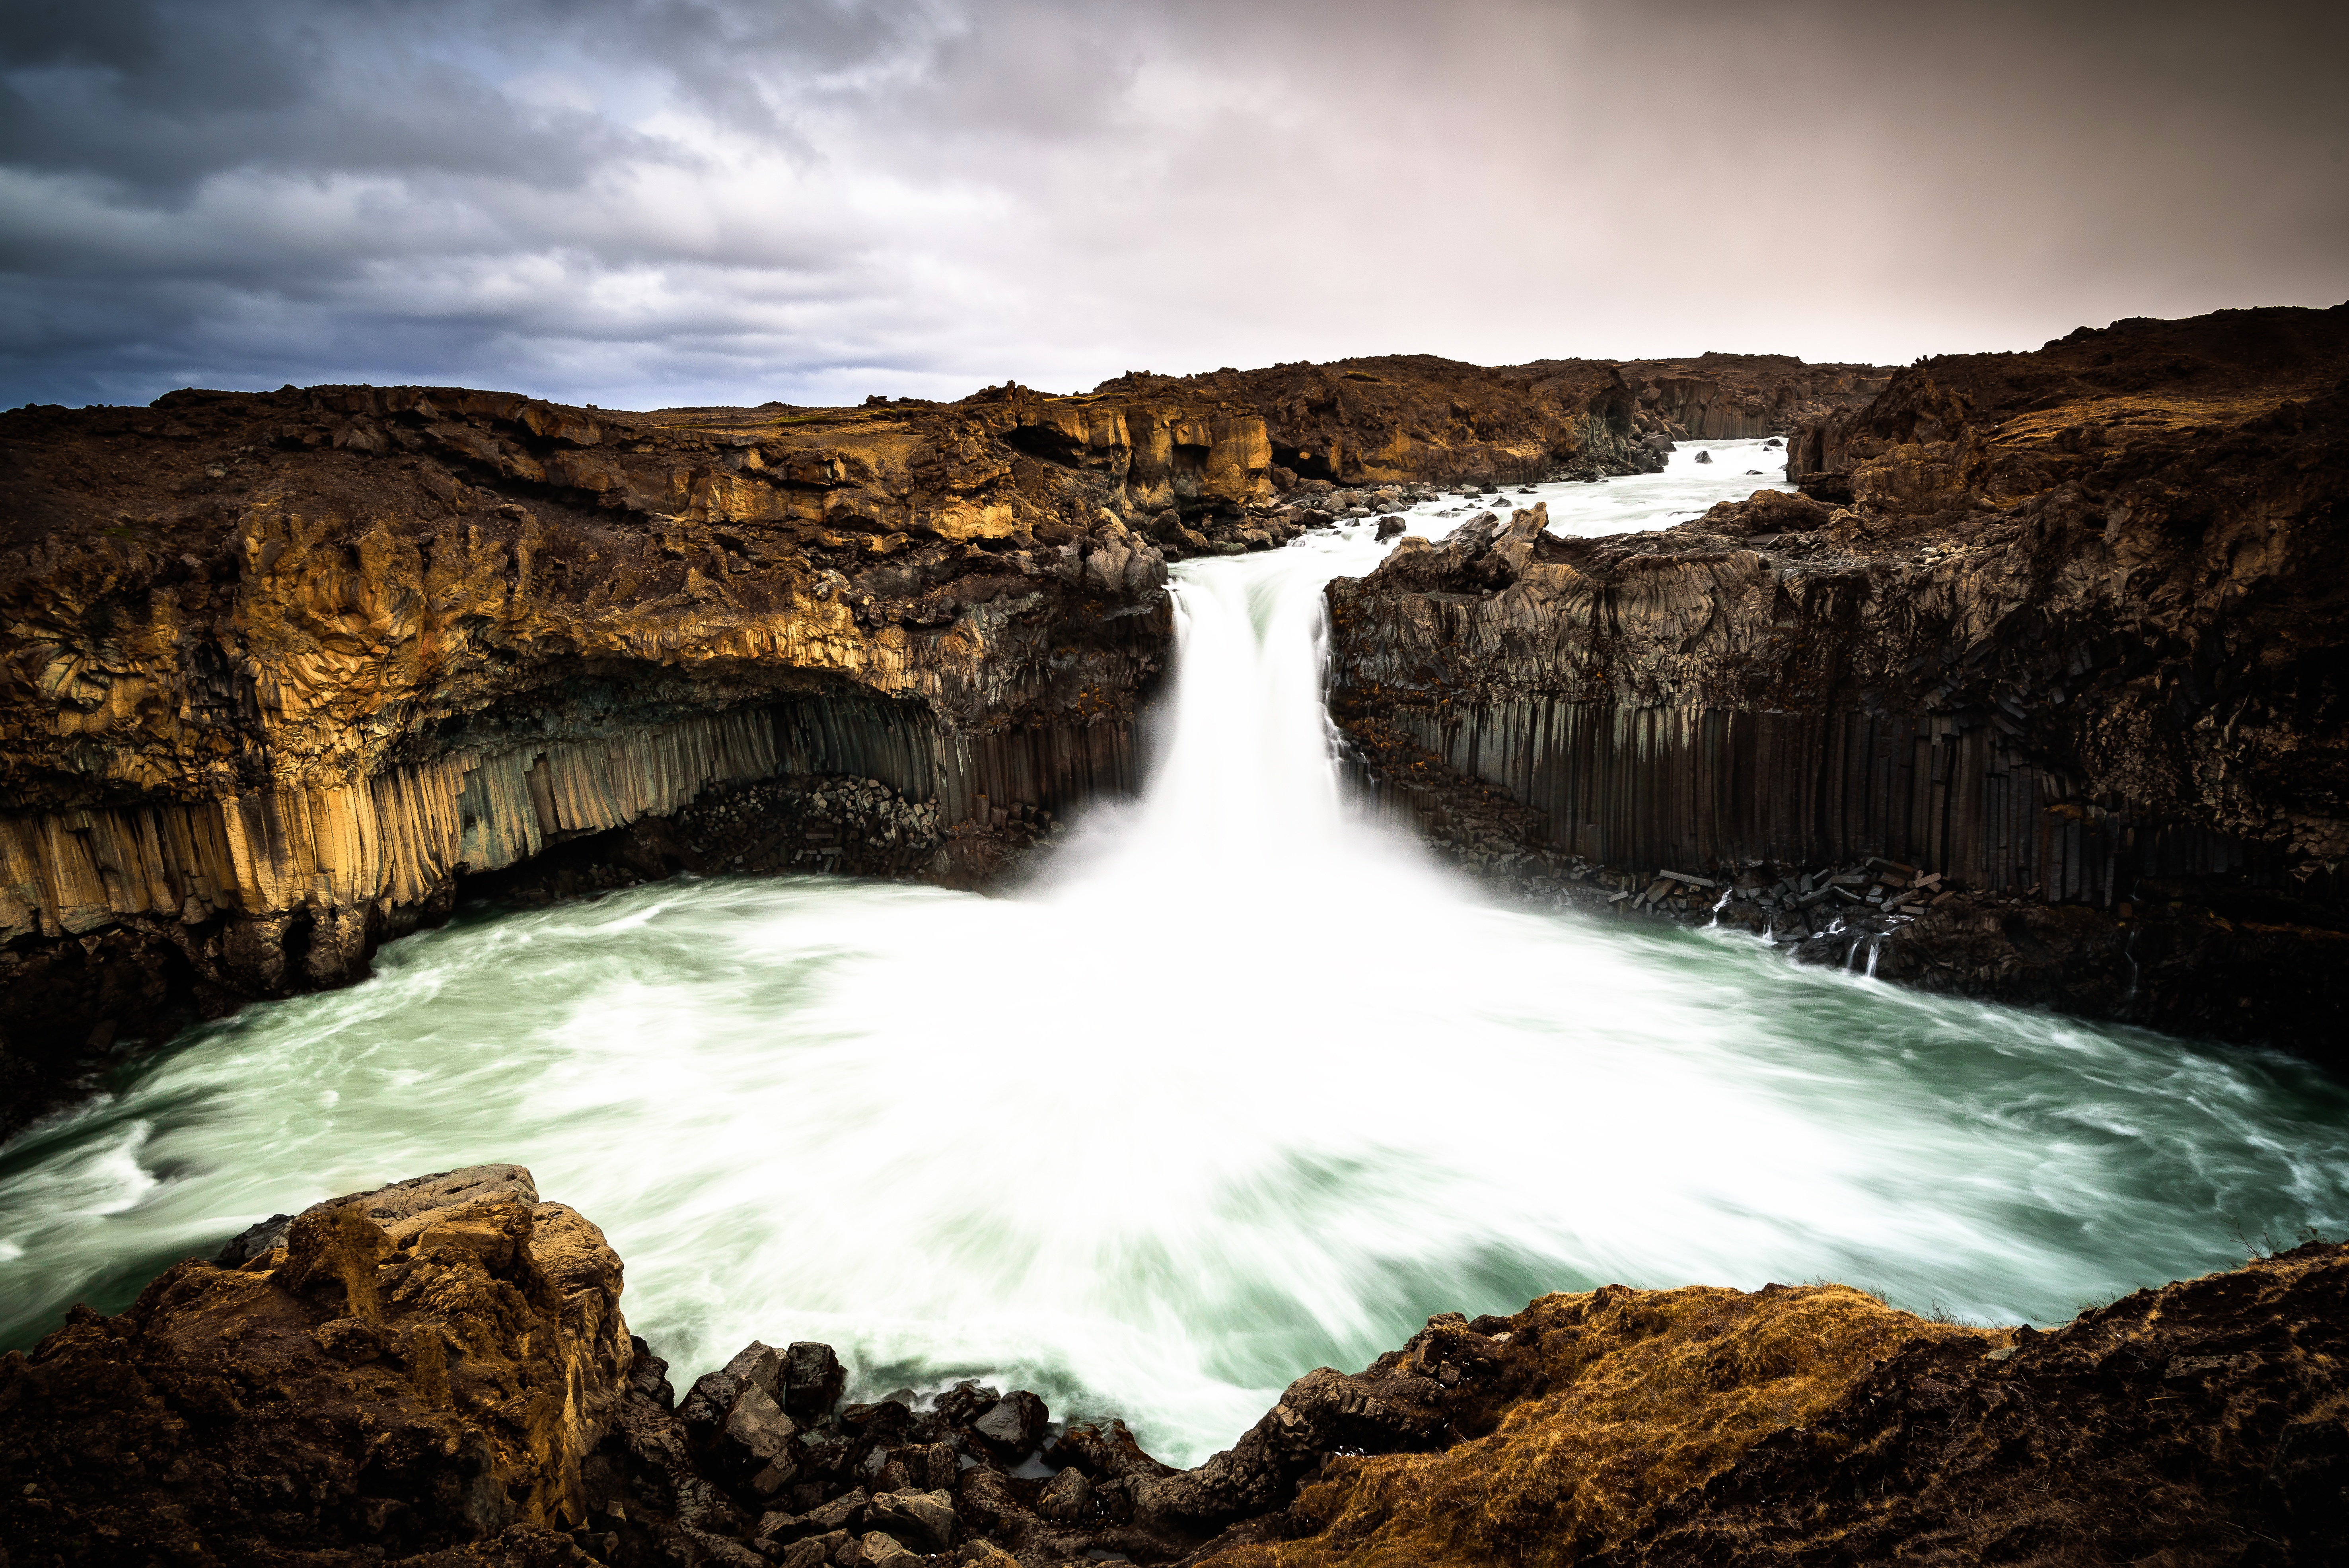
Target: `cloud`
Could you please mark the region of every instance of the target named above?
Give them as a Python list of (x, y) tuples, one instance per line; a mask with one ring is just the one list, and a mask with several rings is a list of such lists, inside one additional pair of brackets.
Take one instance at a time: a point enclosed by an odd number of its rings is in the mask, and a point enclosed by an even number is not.
[(1937, 349), (2029, 346), (2086, 321), (2349, 296), (2349, 195), (2335, 69), (2349, 24), (2330, 10), (1978, 6), (1904, 12), (1828, 0), (1774, 6), (1201, 0), (1107, 7), (1068, 0), (82, 0), (16, 5), (0, 29), (0, 401), (142, 401), (171, 387), (356, 379), (483, 383), (608, 406), (960, 393), (989, 380), (1078, 387), (1120, 372), (1422, 350), (1489, 361), (1746, 349), (1896, 362)]

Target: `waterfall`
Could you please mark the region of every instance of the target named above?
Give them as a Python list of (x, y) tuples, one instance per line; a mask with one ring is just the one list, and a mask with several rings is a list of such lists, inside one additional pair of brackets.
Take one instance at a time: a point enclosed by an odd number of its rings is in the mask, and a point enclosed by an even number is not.
[[(1440, 1310), (1509, 1311), (1547, 1290), (1841, 1277), (1984, 1319), (2068, 1317), (2079, 1301), (2236, 1263), (2226, 1216), (2282, 1233), (2349, 1222), (2349, 1103), (2318, 1073), (2279, 1059), (1866, 983), (1734, 933), (1503, 907), (1351, 807), (1320, 696), (1321, 583), (1383, 555), (1366, 521), (1266, 552), (1177, 567), (1178, 656), (1143, 797), (1080, 822), (1050, 873), (1013, 898), (819, 876), (675, 881), (538, 911), (480, 911), (384, 949), (367, 984), (261, 1006), (191, 1030), (85, 1108), (16, 1140), (0, 1159), (0, 1344), (30, 1345), (78, 1298), (115, 1311), (163, 1264), (212, 1248), (254, 1219), (411, 1174), (492, 1160), (531, 1165), (543, 1191), (595, 1219), (627, 1262), (626, 1316), (688, 1381), (753, 1339), (830, 1341), (851, 1364), (857, 1398), (970, 1377), (1039, 1390), (1061, 1418), (1123, 1415), (1154, 1453), (1187, 1464), (1230, 1442), (1306, 1369), (1361, 1367)], [(1609, 531), (1658, 494), (1701, 503), (1686, 471), (1543, 492), (1561, 530)], [(1440, 504), (1413, 521), (1433, 535), (1466, 508)]]

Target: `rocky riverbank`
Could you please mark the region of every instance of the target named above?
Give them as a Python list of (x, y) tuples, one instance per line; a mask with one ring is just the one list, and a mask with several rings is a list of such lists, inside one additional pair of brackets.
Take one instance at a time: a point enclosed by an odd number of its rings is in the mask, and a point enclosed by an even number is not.
[(0, 1132), (22, 1125), (127, 1047), (241, 1003), (362, 978), (379, 943), (441, 918), (459, 896), (552, 897), (681, 871), (825, 869), (984, 886), (1026, 865), (1072, 809), (1137, 782), (1136, 725), (1172, 651), (1164, 570), (1169, 559), (1262, 549), (1474, 474), (1627, 471), (1657, 463), (1670, 436), (1609, 366), (1577, 362), (1520, 373), (1416, 359), (1190, 377), (1128, 377), (1073, 397), (994, 387), (952, 406), (875, 397), (858, 409), (707, 408), (631, 415), (464, 389), (368, 387), (170, 395), (150, 408), (22, 409), (0, 417)]
[(1439, 545), (1407, 536), (1374, 574), (1332, 584), (1332, 708), (1374, 773), (1431, 820), (1474, 779), (1519, 810), (1475, 809), (1465, 854), (1523, 882), (1570, 883), (1692, 915), (1685, 888), (1731, 919), (1840, 959), (1864, 941), (1880, 975), (1935, 988), (2064, 1008), (2337, 1057), (2349, 917), (2339, 866), (2349, 835), (2342, 709), (2349, 437), (2349, 309), (2251, 311), (2076, 334), (2037, 353), (1929, 360), (1898, 373), (1879, 395), (1789, 438), (1801, 497), (1764, 491), (1662, 532), (1588, 541), (1550, 537), (1538, 511), (1472, 519)]
[(8, 1562), (740, 1565), (1186, 1563), (1848, 1562), (1892, 1557), (2124, 1563), (2166, 1550), (2199, 1561), (2319, 1563), (2349, 1548), (2349, 1455), (2339, 1440), (2349, 1317), (2349, 1249), (2313, 1243), (2223, 1274), (2123, 1298), (2048, 1333), (1922, 1320), (1840, 1284), (1545, 1295), (1507, 1317), (1446, 1315), (1359, 1374), (1310, 1370), (1231, 1449), (1188, 1471), (1156, 1462), (1120, 1421), (1061, 1424), (1035, 1394), (965, 1383), (932, 1393), (868, 1387), (823, 1344), (753, 1345), (678, 1396), (659, 1358), (621, 1316), (622, 1265), (588, 1217), (541, 1198), (521, 1167), (489, 1166), (421, 1178), (253, 1226), (212, 1261), (178, 1264), (113, 1319), (78, 1308), (31, 1353), (0, 1357), (0, 1535)]

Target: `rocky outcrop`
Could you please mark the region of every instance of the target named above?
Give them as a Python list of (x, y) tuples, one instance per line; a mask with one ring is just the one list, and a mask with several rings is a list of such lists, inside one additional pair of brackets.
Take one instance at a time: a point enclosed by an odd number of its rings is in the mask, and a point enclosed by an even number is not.
[(1492, 368), (1427, 356), (1390, 356), (1242, 371), (1227, 369), (1179, 378), (1136, 372), (1103, 384), (1095, 396), (1123, 397), (1206, 397), (1251, 411), (1263, 420), (1274, 482), (1285, 490), (1301, 480), (1371, 489), (1384, 485), (1485, 483), (1652, 470), (1670, 443), (1661, 423), (1644, 415), (1614, 366), (1587, 360), (1547, 360)]
[(1239, 1564), (1872, 1561), (1936, 1550), (1952, 1560), (2132, 1561), (2164, 1544), (2270, 1542), (2281, 1562), (2324, 1562), (2343, 1549), (2349, 1456), (2339, 1441), (2349, 1307), (2349, 1248), (2314, 1243), (2224, 1274), (2125, 1298), (2047, 1334), (1922, 1320), (1842, 1285), (1599, 1291), (1541, 1297), (1510, 1316), (1444, 1315), (1359, 1374), (1311, 1370), (1228, 1450), (1179, 1472), (1152, 1459), (1121, 1420), (1059, 1425), (1038, 1396), (966, 1382), (934, 1397), (864, 1391), (827, 1346), (753, 1344), (677, 1398), (664, 1365), (619, 1317), (620, 1264), (585, 1218), (539, 1199), (521, 1168), (492, 1165), (419, 1179), (255, 1225), (211, 1262), (179, 1264), (112, 1320), (80, 1308), (31, 1353), (0, 1357), (0, 1539), (26, 1560), (468, 1563), (852, 1568), (921, 1561), (1036, 1567), (1090, 1560)]
[(1617, 366), (1640, 409), (1664, 421), (1674, 435), (1682, 438), (1716, 439), (1788, 435), (1840, 409), (1863, 406), (1887, 387), (1893, 367), (1844, 364), (1809, 365), (1789, 356), (1707, 353), (1689, 359), (1630, 361)]
[(540, 1202), (527, 1171), (507, 1165), (451, 1172), (327, 1202), (240, 1236), (220, 1264), (189, 1260), (160, 1274), (123, 1315), (109, 1319), (79, 1307), (32, 1353), (0, 1356), (0, 1474), (7, 1480), (5, 1538), (16, 1561), (194, 1562), (363, 1561), (422, 1543), (549, 1532), (577, 1522), (588, 1504), (586, 1466), (617, 1423), (636, 1355), (619, 1311), (621, 1265), (593, 1222), (562, 1204)]
[[(533, 896), (682, 870), (863, 868), (976, 887), (1019, 869), (1076, 804), (1135, 785), (1134, 727), (1172, 649), (1164, 567), (1183, 555), (1270, 548), (1362, 503), (1402, 505), (1395, 489), (1343, 493), (1275, 462), (1274, 438), (1316, 445), (1327, 472), (1399, 480), (1652, 466), (1663, 436), (1634, 429), (1632, 404), (1611, 368), (1572, 362), (1498, 373), (1428, 359), (1189, 377), (1125, 377), (1085, 396), (1051, 397), (1006, 384), (952, 405), (876, 398), (857, 409), (682, 409), (632, 415), (450, 387), (326, 387), (266, 395), (175, 392), (148, 409), (22, 409), (0, 418), (0, 1132), (37, 1113), (125, 1045), (254, 998), (359, 979), (380, 942), (440, 918), (466, 887)], [(811, 800), (827, 778), (888, 798), (890, 824), (792, 820), (750, 837), (722, 825), (751, 798)]]
[[(461, 884), (777, 777), (856, 777), (903, 800), (936, 844), (958, 825), (992, 832), (997, 810), (1038, 817), (1133, 784), (1133, 721), (1168, 652), (1163, 554), (1138, 526), (1164, 501), (1233, 518), (1269, 500), (1260, 424), (1193, 401), (1064, 400), (1001, 387), (952, 407), (624, 416), (455, 389), (348, 387), (263, 395), (176, 393), (149, 410), (27, 408), (0, 418), (0, 593), (8, 632), (0, 664), (0, 1100), (13, 1127), (113, 1044), (240, 1001), (358, 978), (378, 943), (443, 913)], [(898, 871), (968, 879), (971, 861), (905, 854)]]
[[(2349, 490), (2349, 310), (2235, 312), (2187, 324), (2125, 324), (2026, 355), (1929, 360), (1899, 373), (1874, 401), (1795, 437), (1799, 474), (1849, 502), (1765, 492), (1659, 534), (1560, 541), (1530, 512), (1467, 522), (1439, 547), (1407, 536), (1375, 574), (1331, 585), (1333, 709), (1370, 753), (1410, 747), (1436, 771), (1484, 779), (1538, 815), (1506, 852), (1575, 859), (1613, 895), (1674, 870), (1721, 888), (1779, 889), (1861, 872), (1883, 908), (1882, 865), (1954, 896), (1880, 925), (1879, 975), (2323, 1053), (2338, 1037), (2349, 923), (2337, 870), (2349, 830), (2341, 721), (2345, 531), (2337, 499)], [(1807, 941), (1815, 928), (1791, 912), (1773, 928)]]

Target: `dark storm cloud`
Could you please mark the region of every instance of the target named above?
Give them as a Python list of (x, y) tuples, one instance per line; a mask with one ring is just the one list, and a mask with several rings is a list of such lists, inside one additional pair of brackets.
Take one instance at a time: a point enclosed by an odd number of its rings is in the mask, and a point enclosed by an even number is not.
[(1532, 4), (1079, 4), (1072, 0), (206, 0), (18, 1), (0, 21), (0, 400), (141, 400), (169, 387), (353, 378), (490, 382), (607, 404), (955, 390), (999, 377), (1080, 385), (1116, 372), (1421, 348), (1486, 360), (1737, 348), (1889, 359), (1939, 348), (2027, 346), (2087, 320), (2349, 295), (2349, 225), (2338, 9)]

